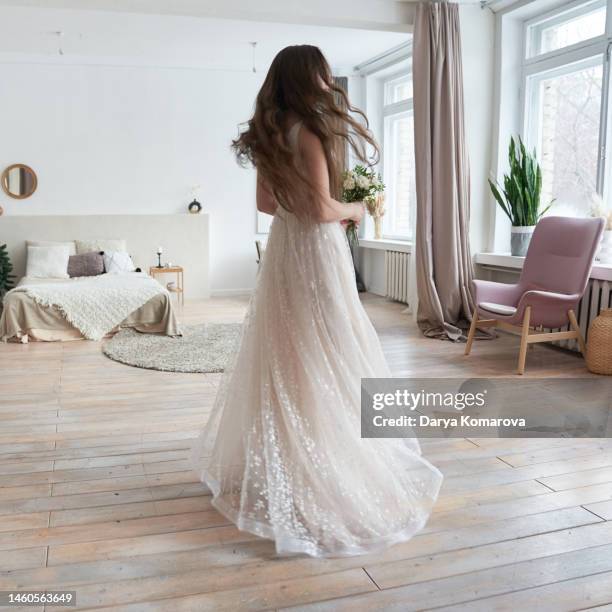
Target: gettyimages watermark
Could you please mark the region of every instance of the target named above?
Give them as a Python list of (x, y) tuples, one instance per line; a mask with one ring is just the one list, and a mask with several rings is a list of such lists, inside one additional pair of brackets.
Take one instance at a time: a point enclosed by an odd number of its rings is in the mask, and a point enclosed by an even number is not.
[(371, 378), (362, 380), (361, 393), (361, 435), (365, 438), (458, 438), (473, 437), (518, 438), (539, 437), (590, 438), (612, 438), (612, 380), (604, 378), (562, 379), (526, 379), (508, 378), (498, 379)]

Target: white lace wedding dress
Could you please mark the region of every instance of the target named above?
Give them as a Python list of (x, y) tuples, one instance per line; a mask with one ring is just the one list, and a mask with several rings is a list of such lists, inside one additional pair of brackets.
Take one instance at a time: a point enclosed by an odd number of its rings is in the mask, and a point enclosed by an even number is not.
[[(376, 333), (358, 297), (351, 257), (343, 228), (338, 222), (306, 226), (280, 206), (274, 218), (258, 281), (248, 309), (238, 349), (223, 377), (212, 414), (195, 448), (196, 470), (213, 492), (213, 505), (240, 529), (274, 540), (278, 554), (304, 553), (316, 557), (350, 555), (371, 552), (409, 538), (426, 524), (443, 478), (438, 470), (421, 457), (417, 439), (361, 439), (360, 434), (360, 378), (365, 377), (389, 377), (390, 373)], [(298, 126), (289, 135), (295, 143)]]

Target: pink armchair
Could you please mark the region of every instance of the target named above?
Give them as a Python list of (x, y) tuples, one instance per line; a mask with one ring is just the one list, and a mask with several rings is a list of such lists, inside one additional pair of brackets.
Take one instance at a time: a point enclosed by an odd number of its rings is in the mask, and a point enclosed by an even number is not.
[[(586, 288), (592, 264), (604, 227), (604, 219), (592, 218), (546, 217), (539, 222), (535, 229), (518, 283), (508, 284), (486, 281), (473, 281), (476, 306), (468, 336), (465, 354), (470, 354), (477, 327), (496, 327), (521, 334), (518, 368), (518, 374), (524, 374), (527, 346), (532, 343), (569, 339), (577, 339), (584, 356), (585, 346), (574, 312)], [(531, 328), (560, 328), (569, 324), (572, 330), (557, 332), (532, 332)]]

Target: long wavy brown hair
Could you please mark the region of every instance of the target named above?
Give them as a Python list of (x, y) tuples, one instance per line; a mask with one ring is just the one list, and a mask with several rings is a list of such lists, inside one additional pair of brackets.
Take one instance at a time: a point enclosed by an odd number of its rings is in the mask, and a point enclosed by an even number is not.
[[(275, 57), (256, 99), (254, 115), (248, 123), (248, 127), (231, 145), (241, 165), (253, 164), (280, 206), (304, 220), (313, 220), (321, 207), (321, 195), (296, 159), (296, 153), (288, 140), (288, 116), (291, 112), (298, 116), (304, 126), (320, 139), (326, 156), (332, 197), (340, 200), (343, 165), (348, 144), (358, 159), (368, 166), (378, 162), (379, 148), (370, 130), (365, 114), (351, 105), (344, 90), (335, 85), (329, 65), (319, 48), (309, 45), (296, 45), (284, 48)], [(350, 113), (361, 116), (363, 124), (352, 117)]]

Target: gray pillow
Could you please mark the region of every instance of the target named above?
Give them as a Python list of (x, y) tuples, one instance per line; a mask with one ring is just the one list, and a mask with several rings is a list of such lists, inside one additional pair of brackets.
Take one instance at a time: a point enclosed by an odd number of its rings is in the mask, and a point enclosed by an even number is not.
[(99, 275), (104, 273), (104, 260), (101, 252), (89, 252), (83, 254), (73, 255), (69, 257), (68, 264), (68, 275), (71, 277), (82, 277)]

